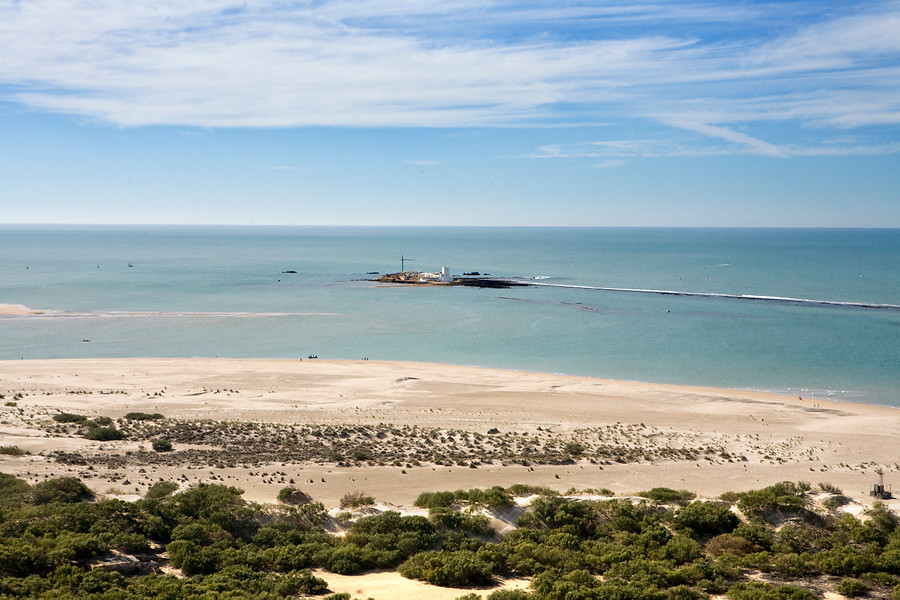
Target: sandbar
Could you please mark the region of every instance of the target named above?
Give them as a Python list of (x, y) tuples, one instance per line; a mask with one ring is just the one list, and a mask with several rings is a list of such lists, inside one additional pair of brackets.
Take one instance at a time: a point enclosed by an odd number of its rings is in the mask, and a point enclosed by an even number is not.
[(30, 308), (23, 305), (13, 304), (0, 304), (0, 316), (10, 316), (33, 315), (37, 315), (44, 314), (44, 311)]

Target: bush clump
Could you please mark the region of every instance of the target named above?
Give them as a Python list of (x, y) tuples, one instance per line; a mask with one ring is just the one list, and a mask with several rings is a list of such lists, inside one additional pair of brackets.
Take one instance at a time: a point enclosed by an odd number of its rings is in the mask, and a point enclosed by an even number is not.
[(359, 508), (365, 506), (372, 506), (375, 502), (374, 497), (366, 495), (363, 491), (357, 491), (353, 492), (350, 492), (344, 495), (340, 500), (340, 508)]
[(478, 558), (474, 552), (467, 550), (461, 550), (454, 552), (442, 552), (430, 551), (422, 552), (413, 556), (400, 566), (398, 570), (402, 576), (423, 581), (443, 587), (470, 587), (490, 584), (494, 582), (493, 574), (491, 565)]
[(173, 445), (171, 441), (167, 439), (157, 439), (152, 441), (152, 446), (153, 450), (157, 452), (168, 452), (173, 450)]
[(163, 498), (172, 494), (178, 489), (178, 484), (170, 481), (159, 481), (151, 486), (146, 493), (145, 498), (148, 499), (154, 499)]
[(659, 504), (686, 504), (692, 501), (696, 497), (695, 493), (685, 490), (676, 490), (665, 487), (655, 487), (648, 491), (640, 492), (637, 495), (648, 499)]
[(75, 503), (92, 499), (94, 496), (93, 492), (83, 483), (78, 479), (74, 477), (62, 477), (47, 480), (36, 484), (33, 488), (33, 496), (32, 500), (34, 504), (39, 505), (48, 504), (56, 502), (63, 503)]
[(310, 503), (312, 499), (309, 495), (296, 488), (288, 485), (280, 490), (277, 497), (278, 501), (285, 504), (296, 505), (301, 505)]
[(163, 414), (157, 413), (130, 412), (122, 417), (126, 420), (144, 421), (151, 420), (161, 420), (165, 418)]
[(853, 578), (844, 578), (837, 587), (837, 592), (847, 597), (855, 597), (867, 595), (872, 590), (872, 586), (861, 580)]
[(125, 434), (119, 430), (113, 427), (97, 427), (87, 431), (83, 436), (84, 438), (95, 441), (111, 441), (120, 440), (125, 438)]
[(807, 484), (788, 482), (782, 482), (765, 488), (739, 494), (738, 508), (745, 514), (749, 516), (762, 516), (768, 513), (779, 512), (797, 513), (802, 511), (807, 503), (805, 493), (809, 488)]
[(54, 421), (61, 423), (77, 423), (81, 424), (87, 421), (87, 416), (70, 413), (63, 412), (53, 416)]
[(425, 492), (420, 494), (414, 502), (415, 506), (422, 508), (448, 508), (456, 504), (466, 504), (470, 506), (483, 506), (493, 509), (498, 509), (508, 507), (514, 504), (511, 493), (500, 486), (494, 486), (485, 490), (478, 488), (474, 488), (467, 491), (463, 490), (434, 492)]
[(730, 600), (820, 600), (817, 596), (805, 589), (790, 585), (775, 585), (753, 581), (748, 583), (743, 583), (737, 584), (727, 591), (727, 595)]
[(739, 519), (730, 509), (728, 505), (716, 502), (694, 502), (676, 511), (673, 521), (676, 525), (689, 529), (696, 535), (715, 535), (732, 532), (739, 525)]

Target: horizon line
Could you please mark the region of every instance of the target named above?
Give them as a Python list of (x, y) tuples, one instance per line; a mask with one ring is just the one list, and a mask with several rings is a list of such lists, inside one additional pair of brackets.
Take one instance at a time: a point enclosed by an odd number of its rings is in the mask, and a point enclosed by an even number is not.
[(767, 229), (798, 230), (900, 230), (900, 226), (864, 226), (782, 225), (470, 225), (396, 224), (306, 224), (261, 223), (255, 224), (221, 223), (61, 223), (38, 222), (0, 223), (0, 228), (25, 228), (29, 227), (48, 228), (133, 228), (137, 227), (158, 228), (170, 227), (175, 228), (351, 228), (382, 228), (481, 229), (711, 229), (758, 230)]

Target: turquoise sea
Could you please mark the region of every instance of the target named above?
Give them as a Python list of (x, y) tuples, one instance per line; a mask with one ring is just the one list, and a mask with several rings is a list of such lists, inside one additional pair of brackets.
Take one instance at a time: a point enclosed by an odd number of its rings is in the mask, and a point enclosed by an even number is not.
[[(655, 382), (723, 386), (900, 406), (900, 230), (575, 228), (429, 228), (0, 226), (0, 302), (49, 311), (41, 316), (0, 316), (0, 359), (112, 357), (245, 357), (375, 359), (439, 362)], [(403, 255), (408, 270), (437, 271), (446, 264), (454, 275), (474, 271), (550, 285), (496, 289), (380, 286), (371, 281), (376, 273), (399, 272)], [(616, 288), (789, 298), (797, 301), (666, 295), (591, 288)], [(878, 308), (812, 303), (806, 300), (886, 305)]]

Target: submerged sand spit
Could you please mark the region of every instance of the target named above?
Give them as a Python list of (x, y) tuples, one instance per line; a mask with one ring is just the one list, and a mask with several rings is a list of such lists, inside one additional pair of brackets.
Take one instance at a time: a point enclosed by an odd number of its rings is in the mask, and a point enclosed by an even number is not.
[[(562, 490), (604, 488), (622, 495), (659, 486), (688, 489), (707, 496), (759, 488), (783, 480), (833, 483), (854, 499), (864, 500), (882, 467), (886, 483), (900, 482), (900, 410), (876, 406), (794, 398), (744, 391), (651, 384), (407, 362), (294, 360), (165, 359), (0, 361), (0, 446), (19, 448), (25, 455), (0, 454), (0, 470), (37, 482), (51, 476), (77, 475), (99, 494), (140, 495), (158, 479), (180, 480), (185, 486), (202, 481), (240, 486), (249, 500), (274, 501), (279, 490), (291, 484), (331, 507), (346, 493), (361, 490), (383, 502), (409, 506), (420, 492), (529, 483)], [(117, 419), (135, 411), (164, 414), (165, 421), (116, 421), (128, 438), (103, 443), (82, 438), (82, 426), (57, 423), (52, 417), (60, 412)], [(174, 452), (153, 452), (150, 442), (163, 437), (173, 441)]]
[(13, 304), (0, 304), (0, 316), (10, 316), (35, 315), (44, 314), (43, 311), (30, 308), (23, 305)]

